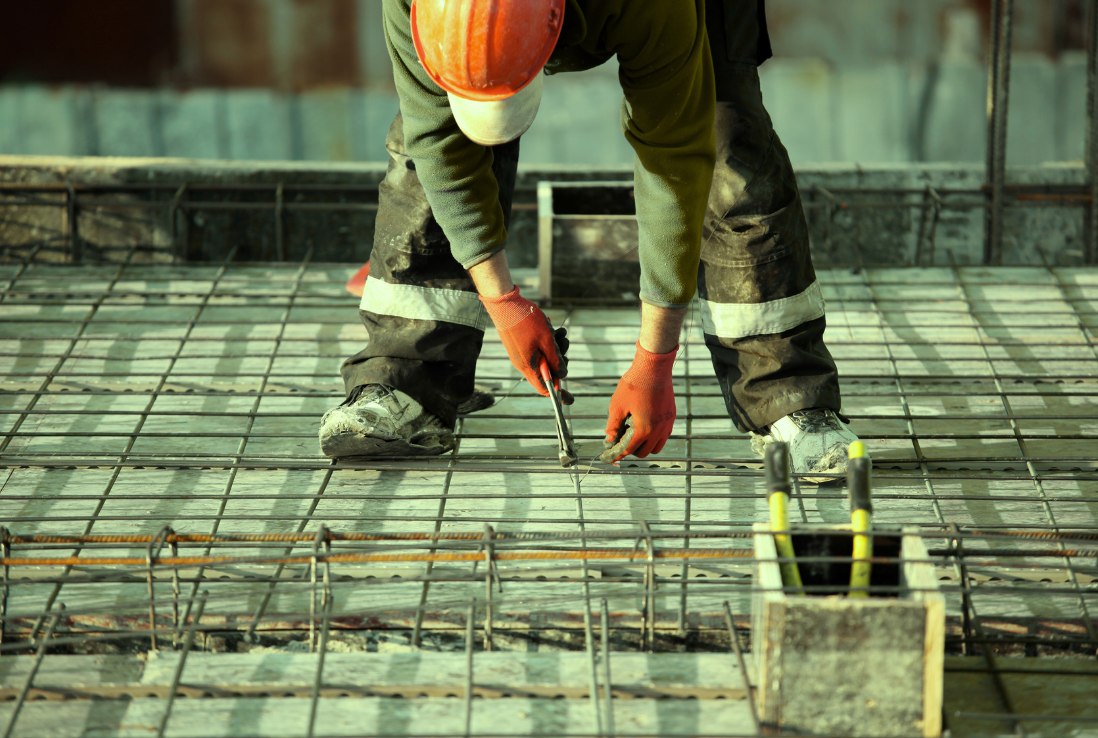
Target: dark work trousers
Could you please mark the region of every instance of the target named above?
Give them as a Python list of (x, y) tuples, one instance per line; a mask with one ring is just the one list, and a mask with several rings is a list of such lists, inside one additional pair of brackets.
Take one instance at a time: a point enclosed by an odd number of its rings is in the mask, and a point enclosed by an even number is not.
[[(472, 395), (476, 364), (489, 320), (468, 272), (453, 258), (448, 240), (434, 217), (410, 157), (405, 154), (402, 118), (398, 112), (387, 135), (386, 146), (391, 158), (379, 191), (379, 205), (369, 272), (359, 312), (368, 335), (367, 347), (343, 363), (341, 372), (350, 401), (356, 388), (366, 384), (385, 384), (407, 393), (453, 429), (457, 407)], [(498, 183), (505, 224), (509, 223), (518, 162), (519, 140), (493, 147), (493, 171)]]
[(822, 407), (840, 411), (841, 401), (836, 366), (823, 341), (825, 323), (823, 298), (812, 264), (807, 227), (795, 176), (786, 150), (778, 138), (763, 103), (757, 66), (771, 54), (761, 0), (707, 0), (707, 24), (717, 81), (716, 166), (707, 210), (699, 273), (699, 301), (705, 338), (730, 416), (741, 431), (757, 431), (795, 410)]
[[(757, 430), (796, 410), (818, 407), (841, 409), (836, 367), (823, 343), (823, 301), (811, 261), (806, 224), (792, 168), (763, 104), (756, 65), (770, 55), (761, 0), (707, 0), (707, 22), (717, 79), (717, 160), (706, 220), (699, 275), (699, 297), (705, 339), (731, 417), (740, 431)], [(488, 321), (467, 272), (452, 257), (447, 239), (434, 219), (410, 158), (405, 154), (399, 113), (386, 138), (391, 159), (382, 187), (369, 275), (359, 313), (368, 333), (367, 347), (343, 363), (342, 373), (349, 400), (363, 384), (383, 383), (404, 391), (452, 427), (458, 405), (472, 395), (475, 367)], [(519, 150), (518, 141), (492, 149), (504, 214), (509, 217)]]

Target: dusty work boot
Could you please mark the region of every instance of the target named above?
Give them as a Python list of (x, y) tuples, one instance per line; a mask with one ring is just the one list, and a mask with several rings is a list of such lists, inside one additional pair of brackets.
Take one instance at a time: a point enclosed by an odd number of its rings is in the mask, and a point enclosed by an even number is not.
[[(849, 445), (858, 439), (831, 409), (816, 408), (794, 412), (773, 423), (765, 434), (752, 433), (752, 450), (761, 455), (770, 442), (781, 441), (788, 444), (790, 464), (794, 473), (844, 475), (847, 467)], [(808, 477), (801, 478), (806, 482), (821, 483), (837, 481), (836, 476)]]
[(321, 451), (330, 458), (436, 455), (453, 449), (455, 444), (451, 430), (406, 393), (384, 385), (372, 384), (359, 387), (344, 404), (327, 411), (322, 418), (319, 434)]

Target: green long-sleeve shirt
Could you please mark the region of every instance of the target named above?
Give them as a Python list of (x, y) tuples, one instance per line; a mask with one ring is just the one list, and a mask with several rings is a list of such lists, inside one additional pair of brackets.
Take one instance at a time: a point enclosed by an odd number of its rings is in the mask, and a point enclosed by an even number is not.
[[(617, 54), (623, 95), (621, 126), (635, 153), (635, 193), (639, 231), (642, 300), (662, 307), (683, 307), (695, 293), (703, 221), (715, 160), (714, 124), (715, 104), (714, 77), (704, 20), (704, 0), (568, 0), (561, 37), (545, 71), (552, 73), (594, 68)], [(507, 237), (497, 184), (491, 169), (492, 151), (467, 139), (456, 125), (445, 92), (430, 79), (418, 61), (410, 33), (409, 10), (411, 0), (384, 0), (384, 26), (402, 113), (406, 151), (416, 163), (417, 172), (435, 216), (449, 240), (455, 258), (467, 269), (503, 249)]]

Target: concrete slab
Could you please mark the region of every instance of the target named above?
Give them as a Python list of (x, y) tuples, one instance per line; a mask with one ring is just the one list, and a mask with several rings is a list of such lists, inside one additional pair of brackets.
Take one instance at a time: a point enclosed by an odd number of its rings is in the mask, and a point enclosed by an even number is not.
[[(657, 531), (728, 531), (768, 519), (765, 493), (749, 438), (733, 428), (692, 311), (675, 377), (679, 417), (665, 453), (610, 469), (592, 461), (601, 446), (609, 397), (632, 357), (640, 317), (636, 308), (553, 308), (549, 316), (558, 323), (567, 318), (573, 341), (570, 387), (580, 398), (570, 411), (583, 462), (573, 474), (557, 467), (549, 404), (520, 382), (493, 330), (488, 330), (478, 378), (499, 390), (498, 404), (461, 420), (459, 449), (450, 457), (332, 465), (318, 453), (316, 435), (322, 413), (343, 400), (338, 364), (361, 347), (364, 332), (355, 319), (356, 299), (341, 290), (351, 265), (109, 266), (70, 268), (37, 264), (0, 275), (13, 282), (0, 313), (0, 414), (5, 471), (0, 483), (0, 520), (16, 534), (153, 536), (165, 526), (192, 534), (315, 534), (321, 524), (338, 533), (484, 533), (486, 523), (499, 533), (629, 533), (630, 538), (597, 542), (637, 551), (633, 559), (589, 562), (585, 581), (580, 560), (497, 562), (504, 589), (492, 593), (497, 629), (581, 628), (586, 588), (596, 602), (605, 596), (622, 628), (640, 629), (645, 609), (645, 550), (640, 521)], [(819, 271), (829, 302), (828, 341), (843, 374), (844, 411), (877, 460), (875, 516), (883, 522), (924, 526), (1093, 527), (1098, 508), (1093, 492), (1096, 389), (1093, 336), (1084, 332), (1097, 280), (1093, 269), (961, 268)], [(484, 562), (434, 561), (428, 586), (426, 561), (334, 562), (334, 614), (350, 623), (410, 628), (421, 603), (431, 615), (427, 629), (459, 630), (470, 596), (486, 597)], [(724, 602), (743, 614), (751, 588), (744, 561), (734, 559), (659, 562), (659, 590), (651, 596), (659, 628), (674, 631), (679, 617), (720, 630)], [(980, 617), (1030, 623), (1046, 617), (1081, 627), (1078, 600), (1058, 557), (1044, 557), (1040, 573), (990, 560), (972, 589)], [(85, 579), (94, 566), (74, 568), (58, 594), (79, 622), (101, 628), (144, 627), (148, 620), (144, 564), (110, 583)], [(206, 566), (210, 623), (235, 631), (257, 611), (278, 565), (235, 560)], [(310, 565), (299, 559), (283, 569), (263, 626), (300, 629), (310, 622)], [(61, 567), (15, 568), (9, 612), (37, 613), (53, 593)], [(803, 522), (844, 522), (849, 517), (844, 488), (801, 484), (793, 513)], [(155, 575), (158, 623), (171, 623), (172, 572), (165, 566)], [(109, 555), (145, 558), (146, 544), (123, 541), (86, 548), (81, 558)], [(312, 542), (274, 542), (258, 552), (308, 554)], [(219, 541), (211, 552), (254, 559), (256, 547)], [(741, 540), (689, 539), (690, 548), (737, 548)], [(181, 568), (183, 596), (190, 596), (199, 567)], [(383, 543), (395, 551), (430, 551), (428, 543)], [(73, 544), (56, 544), (32, 555), (69, 555)], [(335, 551), (377, 550), (370, 544), (339, 541)], [(949, 613), (960, 614), (960, 595), (950, 589)], [(479, 543), (464, 542), (457, 550), (478, 551)], [(185, 552), (203, 556), (201, 543)]]

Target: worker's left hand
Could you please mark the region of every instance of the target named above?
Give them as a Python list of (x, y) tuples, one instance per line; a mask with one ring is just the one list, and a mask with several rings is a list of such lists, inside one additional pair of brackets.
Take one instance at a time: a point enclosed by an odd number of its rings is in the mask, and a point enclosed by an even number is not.
[(662, 450), (671, 433), (676, 416), (676, 411), (672, 380), (672, 370), (678, 347), (666, 354), (655, 354), (643, 349), (638, 341), (635, 358), (630, 368), (621, 379), (611, 400), (605, 443), (607, 450), (600, 458), (606, 463), (615, 463), (629, 454), (642, 458)]

